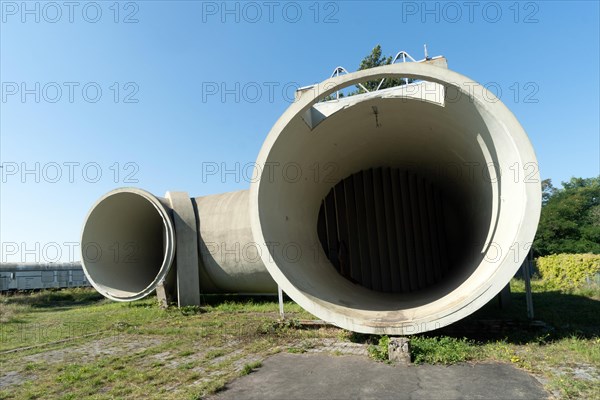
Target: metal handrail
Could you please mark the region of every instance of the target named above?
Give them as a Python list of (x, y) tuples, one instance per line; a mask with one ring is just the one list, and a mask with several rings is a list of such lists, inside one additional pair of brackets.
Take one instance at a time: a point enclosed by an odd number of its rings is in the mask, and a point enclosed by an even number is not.
[[(400, 51), (392, 58), (391, 64), (395, 64), (401, 57), (402, 62), (407, 62), (407, 59), (412, 62), (423, 62), (427, 61), (432, 60), (428, 55), (427, 46), (425, 43), (424, 48), (425, 58), (421, 60), (416, 60), (409, 54), (405, 51)], [(330, 77), (331, 78), (339, 76), (342, 74), (350, 74), (343, 66), (337, 66), (333, 71)], [(385, 80), (390, 78), (382, 78), (375, 90), (376, 91), (380, 90)], [(359, 83), (356, 85), (368, 93), (370, 92), (363, 84)], [(405, 80), (405, 84), (409, 84), (409, 78), (400, 78)], [(336, 99), (339, 99), (339, 91), (336, 91)], [(432, 58), (435, 59), (439, 57)]]
[[(339, 66), (334, 69), (334, 70), (331, 75), (330, 78), (336, 77), (341, 75), (342, 73), (346, 74), (350, 73), (344, 68), (345, 67)], [(370, 92), (365, 86), (360, 83), (358, 83), (358, 87), (359, 86), (366, 92)], [(336, 91), (336, 100), (339, 99), (339, 91)]]
[[(401, 51), (396, 54), (391, 63), (391, 64), (395, 64), (399, 57), (401, 56), (402, 58), (402, 62), (406, 62), (406, 58), (408, 58), (413, 62), (418, 62), (411, 56), (405, 51)], [(386, 78), (382, 78), (382, 79), (376, 89), (378, 91), (381, 87)], [(407, 78), (402, 78), (405, 80), (405, 84), (409, 84), (409, 79)], [(426, 61), (427, 57), (427, 55), (425, 59)]]

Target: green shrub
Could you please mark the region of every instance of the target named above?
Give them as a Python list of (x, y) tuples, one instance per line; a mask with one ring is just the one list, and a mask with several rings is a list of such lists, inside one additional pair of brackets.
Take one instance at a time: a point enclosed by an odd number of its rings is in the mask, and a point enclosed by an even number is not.
[(600, 255), (590, 254), (557, 254), (537, 258), (536, 263), (545, 287), (551, 290), (569, 291), (582, 288), (596, 279), (596, 274), (600, 273)]
[(374, 344), (369, 345), (368, 350), (369, 355), (374, 359), (379, 361), (383, 361), (387, 362), (389, 359), (388, 354), (389, 336), (382, 336), (379, 340), (377, 345), (372, 345)]
[(459, 339), (445, 336), (439, 337), (423, 337), (415, 336), (410, 339), (411, 349), (414, 363), (445, 364), (450, 364), (467, 361), (474, 358), (476, 350), (473, 342), (466, 339), (467, 338)]

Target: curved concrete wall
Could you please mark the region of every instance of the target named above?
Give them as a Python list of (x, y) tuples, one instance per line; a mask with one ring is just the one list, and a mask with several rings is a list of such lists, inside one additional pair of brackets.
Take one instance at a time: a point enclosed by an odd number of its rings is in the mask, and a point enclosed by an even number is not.
[[(257, 159), (257, 179), (248, 191), (192, 199), (195, 220), (191, 223), (188, 208), (132, 190), (144, 200), (123, 197), (122, 205), (107, 195), (91, 210), (82, 235), (82, 250), (91, 240), (108, 245), (111, 239), (128, 240), (135, 236), (131, 226), (134, 221), (142, 227), (140, 248), (154, 249), (125, 274), (112, 262), (89, 266), (84, 254), (83, 264), (90, 281), (104, 294), (119, 301), (142, 297), (165, 278), (177, 242), (176, 264), (181, 288), (184, 270), (193, 285), (184, 291), (274, 292), (276, 282), (295, 301), (317, 317), (347, 329), (364, 333), (407, 334), (436, 329), (465, 317), (492, 299), (509, 281), (519, 267), (534, 236), (541, 207), (541, 193), (535, 153), (523, 129), (507, 108), (482, 86), (453, 71), (418, 63), (405, 63), (371, 69), (333, 78), (305, 90), (278, 120), (267, 137)], [(387, 77), (406, 77), (423, 80), (414, 84), (327, 102), (318, 100), (346, 86)], [(196, 250), (188, 245), (180, 257), (179, 246), (196, 241)], [(163, 239), (159, 253), (156, 240)], [(515, 180), (514, 169), (522, 171)]]
[[(529, 180), (512, 179), (509, 168), (537, 165), (535, 154), (523, 129), (507, 108), (482, 86), (455, 72), (423, 64), (407, 63), (370, 69), (327, 80), (303, 95), (281, 116), (265, 140), (257, 161), (258, 165), (297, 163), (304, 172), (317, 166), (334, 165), (338, 174), (333, 181), (346, 178), (360, 171), (376, 167), (412, 168), (416, 174), (430, 179), (448, 197), (449, 217), (444, 223), (446, 234), (461, 251), (444, 280), (408, 293), (386, 293), (368, 289), (345, 278), (333, 268), (327, 255), (308, 257), (292, 262), (275, 253), (263, 257), (264, 263), (275, 280), (289, 296), (314, 315), (350, 330), (371, 333), (404, 334), (436, 329), (465, 317), (492, 299), (510, 281), (526, 254), (525, 250), (515, 254), (511, 249), (524, 247), (533, 240), (541, 209), (539, 176), (536, 169)], [(307, 255), (319, 242), (316, 226), (321, 202), (331, 189), (332, 181), (308, 179), (293, 181), (275, 174), (275, 179), (269, 179), (264, 175), (251, 186), (250, 208), (254, 237), (257, 242), (279, 241), (297, 244)], [(374, 95), (352, 100), (332, 113), (320, 113), (315, 94), (326, 96), (344, 87), (363, 81), (402, 76), (439, 84), (445, 91), (443, 99), (433, 101), (425, 96)], [(440, 165), (477, 166), (475, 179), (469, 174), (450, 176), (435, 171)], [(307, 122), (307, 115), (315, 116), (329, 114), (317, 124)]]
[(201, 287), (204, 292), (255, 293), (277, 293), (277, 286), (263, 264), (260, 252), (262, 247), (255, 243), (252, 234), (248, 209), (249, 197), (249, 190), (240, 191), (195, 198), (198, 212), (200, 249), (202, 270), (206, 272), (205, 279), (201, 279)]

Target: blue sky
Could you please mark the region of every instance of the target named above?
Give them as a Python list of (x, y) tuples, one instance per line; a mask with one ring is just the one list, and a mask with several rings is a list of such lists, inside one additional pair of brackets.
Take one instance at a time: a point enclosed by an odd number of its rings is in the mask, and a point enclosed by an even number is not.
[(381, 44), (385, 55), (404, 50), (418, 59), (423, 58), (423, 44), (427, 43), (430, 55), (446, 55), (450, 68), (492, 88), (519, 119), (536, 149), (542, 178), (551, 178), (556, 184), (573, 176), (588, 177), (600, 174), (599, 79), (599, 2), (377, 2), (355, 1), (296, 2), (280, 1), (253, 2), (147, 1), (125, 2), (24, 2), (1, 1), (0, 78), (2, 85), (0, 108), (0, 158), (2, 177), (0, 184), (0, 238), (3, 261), (69, 261), (80, 257), (71, 255), (88, 209), (103, 193), (120, 186), (138, 186), (160, 196), (168, 190), (183, 190), (194, 196), (248, 188), (244, 176), (202, 176), (203, 163), (213, 163), (231, 169), (253, 162), (268, 131), (290, 102), (296, 87), (323, 81), (338, 64), (352, 72), (376, 44)]

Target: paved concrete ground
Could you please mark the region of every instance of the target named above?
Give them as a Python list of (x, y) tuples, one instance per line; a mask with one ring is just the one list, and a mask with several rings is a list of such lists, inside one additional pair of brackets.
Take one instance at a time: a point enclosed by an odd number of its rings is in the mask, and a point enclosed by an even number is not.
[(298, 354), (280, 353), (265, 360), (262, 367), (251, 374), (238, 379), (227, 385), (226, 389), (210, 399), (215, 400), (238, 399), (286, 399), (441, 399), (445, 400), (458, 399), (528, 399), (547, 399), (549, 396), (532, 376), (509, 365), (503, 364), (463, 364), (448, 366), (427, 365), (395, 366), (375, 362), (363, 356), (316, 354)]

